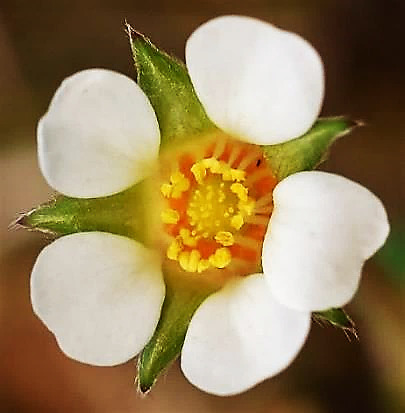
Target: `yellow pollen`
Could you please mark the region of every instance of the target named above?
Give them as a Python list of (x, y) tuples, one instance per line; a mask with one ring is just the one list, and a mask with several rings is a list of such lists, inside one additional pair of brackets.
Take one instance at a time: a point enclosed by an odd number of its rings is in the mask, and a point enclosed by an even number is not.
[(234, 244), (234, 238), (232, 233), (227, 231), (219, 231), (215, 236), (215, 240), (219, 243), (224, 246), (230, 246)]
[(234, 215), (231, 220), (231, 226), (234, 228), (238, 230), (243, 226), (244, 222), (243, 216), (240, 214), (236, 214), (238, 215)]
[(166, 209), (161, 212), (161, 218), (163, 223), (168, 224), (177, 224), (178, 220), (179, 222), (180, 217), (179, 213), (175, 210), (171, 209)]
[(191, 169), (198, 183), (202, 184), (202, 180), (206, 175), (206, 169), (208, 169), (213, 173), (222, 175), (223, 181), (235, 181), (239, 182), (245, 180), (246, 172), (242, 170), (231, 168), (228, 164), (223, 161), (219, 161), (214, 158), (208, 158), (196, 163)]
[(238, 202), (238, 206), (239, 210), (249, 216), (251, 216), (253, 213), (255, 206), (255, 202), (253, 199), (249, 198), (245, 201), (241, 200)]
[(188, 251), (184, 251), (180, 253), (178, 259), (180, 265), (183, 270), (188, 271), (189, 265), (190, 252)]
[(167, 183), (163, 183), (165, 184), (162, 184), (160, 190), (161, 188), (161, 193), (167, 198), (169, 198), (171, 196), (172, 190), (172, 185)]
[(211, 265), (217, 268), (225, 268), (231, 261), (232, 256), (228, 248), (220, 248), (216, 250), (214, 254), (213, 254), (209, 257), (209, 261)]
[(248, 189), (240, 183), (233, 183), (230, 187), (231, 191), (237, 195), (239, 199), (243, 201), (247, 201), (248, 197)]
[(222, 177), (224, 181), (232, 181), (234, 180), (232, 176), (231, 170), (226, 170), (222, 172)]
[(175, 172), (171, 174), (170, 179), (170, 180), (173, 185), (181, 183), (185, 178), (183, 174), (179, 171), (175, 171)]
[(202, 160), (202, 164), (208, 169), (210, 169), (212, 173), (219, 173), (220, 171), (220, 163), (217, 159), (213, 158), (207, 158), (209, 159), (204, 159)]
[[(177, 262), (184, 271), (191, 273), (201, 273), (207, 270), (223, 269), (232, 263), (232, 250), (236, 252), (240, 250), (234, 247), (240, 236), (245, 237), (244, 233), (238, 235), (238, 231), (245, 225), (246, 220), (253, 219), (248, 217), (254, 214), (257, 201), (252, 197), (251, 190), (256, 198), (256, 186), (250, 187), (245, 178), (250, 175), (244, 170), (231, 168), (232, 161), (226, 162), (213, 157), (198, 160), (190, 168), (190, 174), (185, 175), (176, 167), (167, 181), (160, 186), (160, 190), (164, 198), (180, 199), (178, 202), (167, 201), (168, 208), (161, 211), (161, 221), (166, 224), (185, 224), (165, 228), (173, 238), (166, 251), (167, 258)], [(239, 268), (240, 262), (236, 261), (235, 268)], [(232, 264), (231, 272), (235, 269)], [(226, 271), (222, 276), (227, 276)], [(238, 253), (239, 259), (242, 255)]]
[(177, 260), (179, 256), (179, 255), (183, 248), (181, 243), (179, 240), (175, 239), (169, 246), (167, 250), (167, 257), (172, 260)]
[(165, 197), (169, 197), (176, 198), (176, 199), (180, 198), (183, 192), (187, 191), (190, 187), (190, 183), (188, 179), (179, 171), (175, 171), (170, 177), (170, 184), (163, 184), (161, 187), (161, 191)]
[(242, 170), (236, 169), (231, 169), (231, 172), (232, 180), (241, 181), (245, 180), (246, 172)]
[(203, 259), (201, 260), (200, 260), (197, 267), (197, 271), (200, 273), (206, 270), (211, 267), (209, 260)]
[(195, 247), (197, 244), (197, 240), (201, 237), (194, 237), (189, 229), (182, 228), (179, 233), (184, 245), (190, 246), (191, 247)]
[(182, 269), (189, 272), (197, 272), (198, 268), (198, 263), (199, 265), (201, 255), (199, 251), (194, 249), (190, 252), (188, 251), (184, 251), (180, 253), (179, 258), (179, 263)]
[(195, 249), (193, 250), (192, 250), (190, 254), (189, 263), (190, 271), (192, 272), (196, 272), (198, 268), (198, 265), (200, 261), (201, 255), (199, 251)]
[(196, 163), (190, 169), (194, 176), (196, 180), (199, 184), (202, 184), (204, 179), (206, 175), (206, 170), (205, 166), (201, 163)]

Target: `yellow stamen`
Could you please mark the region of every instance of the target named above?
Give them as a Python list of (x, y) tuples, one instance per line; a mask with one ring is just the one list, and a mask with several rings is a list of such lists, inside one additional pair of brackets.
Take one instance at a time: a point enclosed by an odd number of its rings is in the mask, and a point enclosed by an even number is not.
[(209, 259), (210, 264), (217, 268), (225, 268), (231, 261), (231, 254), (228, 248), (220, 248), (215, 251), (215, 253), (210, 256)]
[(237, 195), (239, 199), (243, 201), (247, 201), (248, 197), (248, 190), (245, 186), (240, 183), (234, 183), (230, 186), (230, 190)]
[(201, 255), (199, 251), (195, 249), (191, 251), (189, 259), (189, 271), (192, 272), (196, 272), (198, 269), (198, 263), (199, 265)]
[(180, 265), (183, 270), (188, 271), (189, 271), (189, 262), (190, 252), (188, 251), (184, 251), (180, 253), (178, 259)]
[(200, 260), (197, 267), (197, 271), (200, 273), (206, 270), (211, 267), (209, 260), (203, 259), (201, 260)]
[(180, 217), (179, 213), (175, 210), (171, 209), (166, 209), (161, 212), (161, 218), (163, 223), (168, 224), (177, 224), (178, 220), (179, 222)]
[(172, 198), (176, 198), (177, 199), (181, 197), (182, 193), (188, 190), (190, 186), (190, 182), (189, 181), (180, 171), (176, 171), (170, 176), (170, 180), (172, 185), (172, 189), (171, 194)]
[(175, 172), (171, 174), (170, 179), (170, 180), (172, 184), (176, 184), (180, 183), (185, 179), (186, 179), (184, 175), (179, 171), (175, 171)]
[(243, 226), (244, 222), (243, 216), (240, 214), (238, 214), (233, 216), (230, 223), (232, 227), (238, 230)]
[(204, 165), (200, 162), (196, 162), (190, 169), (194, 176), (196, 180), (199, 184), (202, 184), (204, 179), (206, 175), (206, 169)]
[(241, 181), (245, 180), (246, 174), (246, 172), (242, 170), (236, 169), (231, 169), (231, 172), (232, 180)]
[(251, 216), (253, 213), (255, 206), (255, 201), (251, 198), (247, 198), (249, 199), (245, 201), (241, 200), (238, 203), (238, 207), (240, 211), (245, 213), (246, 215)]
[(201, 256), (199, 251), (197, 250), (192, 250), (191, 252), (187, 251), (184, 251), (180, 253), (179, 258), (179, 263), (182, 269), (189, 272), (197, 272), (199, 261), (200, 263), (200, 258)]
[(197, 245), (197, 241), (199, 237), (196, 237), (192, 236), (191, 231), (188, 229), (182, 228), (179, 233), (184, 245), (191, 246), (189, 247), (194, 247)]
[(160, 190), (161, 188), (161, 193), (167, 198), (169, 198), (171, 196), (172, 190), (172, 185), (167, 183), (163, 183), (165, 184), (162, 184)]
[(182, 245), (180, 241), (176, 239), (169, 245), (169, 246), (167, 250), (167, 257), (172, 260), (177, 260), (181, 251), (183, 250)]
[(234, 238), (232, 233), (227, 231), (219, 231), (215, 236), (215, 240), (219, 243), (224, 246), (230, 246), (234, 244)]
[[(186, 153), (184, 158), (187, 162), (179, 161), (173, 168), (171, 174), (165, 183), (161, 184), (160, 191), (165, 199), (170, 198), (161, 214), (162, 221), (166, 224), (178, 224), (164, 227), (172, 238), (168, 245), (166, 252), (167, 258), (177, 262), (180, 268), (189, 273), (201, 273), (207, 271), (209, 277), (218, 269), (222, 269), (231, 265), (229, 273), (224, 271), (221, 276), (226, 278), (229, 274), (235, 273), (235, 268), (239, 268), (241, 259), (247, 262), (254, 261), (249, 254), (242, 249), (235, 248), (235, 244), (251, 236), (250, 231), (239, 233), (240, 229), (247, 223), (255, 222), (258, 203), (261, 199), (261, 192), (251, 177), (251, 172), (246, 172), (242, 166), (246, 166), (253, 162), (253, 155), (244, 155), (241, 151), (241, 144), (236, 147), (222, 145), (222, 151), (213, 151), (212, 157), (198, 160), (191, 165), (188, 163), (190, 159), (200, 156), (201, 153), (191, 154)], [(239, 153), (243, 154), (236, 164), (237, 168), (232, 168)], [(234, 250), (236, 255), (235, 265), (231, 263)], [(225, 161), (217, 159), (223, 152)], [(256, 158), (258, 150), (253, 150)], [(180, 201), (173, 202), (176, 197)], [(245, 161), (249, 156), (249, 162)]]
[(212, 173), (220, 173), (220, 169), (221, 169), (220, 163), (217, 159), (213, 158), (209, 158), (207, 159), (203, 159), (202, 162), (204, 166), (208, 169), (210, 169)]

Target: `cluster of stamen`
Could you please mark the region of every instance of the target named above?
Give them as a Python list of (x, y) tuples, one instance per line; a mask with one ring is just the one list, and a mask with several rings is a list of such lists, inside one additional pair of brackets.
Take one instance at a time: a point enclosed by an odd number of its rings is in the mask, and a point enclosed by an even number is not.
[[(236, 253), (244, 249), (238, 244), (238, 240), (243, 239), (244, 235), (241, 231), (244, 227), (249, 226), (249, 218), (254, 216), (257, 203), (255, 197), (251, 195), (249, 187), (246, 183), (248, 173), (243, 169), (214, 156), (204, 157), (196, 161), (189, 156), (187, 166), (182, 168), (177, 166), (171, 173), (168, 179), (161, 184), (160, 189), (163, 196), (167, 201), (161, 212), (161, 219), (171, 237), (165, 256), (170, 260), (177, 261), (184, 271), (194, 273), (200, 273), (209, 269), (223, 269), (229, 266)], [(264, 225), (263, 237), (266, 228)]]

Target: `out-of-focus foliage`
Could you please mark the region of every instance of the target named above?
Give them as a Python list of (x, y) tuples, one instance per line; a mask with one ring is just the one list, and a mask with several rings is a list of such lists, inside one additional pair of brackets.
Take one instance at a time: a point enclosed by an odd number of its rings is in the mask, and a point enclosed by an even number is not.
[(385, 273), (394, 281), (404, 285), (405, 283), (405, 223), (393, 223), (391, 232), (385, 244), (376, 257), (377, 260), (384, 269)]

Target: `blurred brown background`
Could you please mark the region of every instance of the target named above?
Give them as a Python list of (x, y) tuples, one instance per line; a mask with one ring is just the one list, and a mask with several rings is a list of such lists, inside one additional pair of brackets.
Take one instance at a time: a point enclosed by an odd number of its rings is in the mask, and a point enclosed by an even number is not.
[[(305, 413), (400, 412), (405, 410), (405, 367), (404, 294), (403, 242), (405, 167), (405, 50), (405, 8), (400, 0), (283, 0), (156, 0), (152, 1), (122, 0), (0, 0), (0, 412), (84, 412), (106, 413), (147, 412), (248, 412)], [(35, 136), (36, 124), (61, 80), (76, 71), (92, 67), (103, 67), (135, 76), (123, 23), (125, 19), (164, 49), (182, 58), (185, 40), (194, 28), (211, 17), (231, 13), (255, 16), (301, 34), (318, 49), (325, 62), (327, 78), (324, 115), (346, 114), (366, 121), (368, 126), (339, 141), (324, 168), (360, 182), (376, 193), (386, 204), (393, 226), (395, 236), (379, 256), (366, 265), (362, 285), (349, 310), (358, 325), (360, 341), (349, 341), (342, 332), (314, 324), (309, 340), (296, 362), (282, 374), (239, 396), (223, 398), (207, 395), (192, 387), (182, 376), (177, 365), (170, 370), (147, 398), (138, 397), (133, 386), (134, 362), (113, 368), (96, 368), (82, 365), (66, 358), (59, 351), (52, 336), (32, 313), (29, 300), (29, 275), (36, 256), (46, 241), (42, 236), (21, 231), (7, 231), (7, 226), (19, 212), (27, 210), (50, 197), (51, 192), (39, 172), (36, 159)]]

